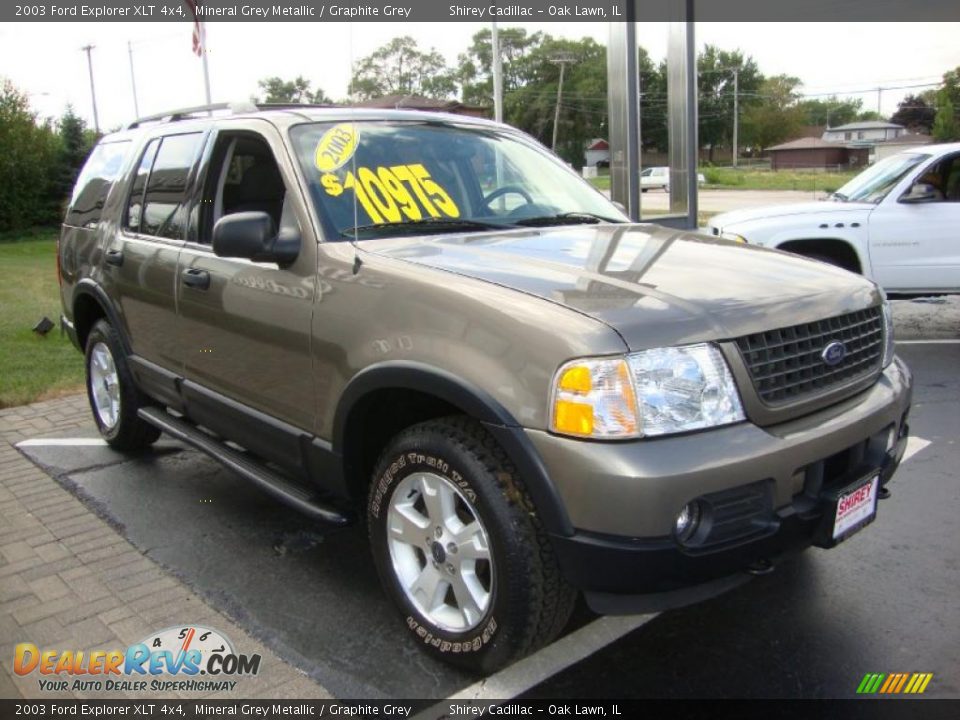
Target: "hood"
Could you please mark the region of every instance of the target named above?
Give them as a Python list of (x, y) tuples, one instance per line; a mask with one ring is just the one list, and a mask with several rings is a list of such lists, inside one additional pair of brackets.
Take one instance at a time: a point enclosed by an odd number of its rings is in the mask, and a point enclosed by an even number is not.
[(728, 212), (714, 216), (708, 224), (722, 230), (742, 223), (773, 218), (781, 218), (817, 214), (833, 214), (851, 212), (868, 213), (876, 207), (872, 204), (867, 203), (849, 202), (818, 201), (813, 202), (759, 207)]
[[(562, 305), (594, 318), (616, 329), (631, 350), (705, 341), (730, 339), (746, 334), (825, 318), (877, 304), (880, 299), (873, 283), (842, 270), (790, 254), (651, 225), (582, 225), (558, 228), (510, 230), (505, 232), (368, 240), (357, 243), (364, 251), (485, 281)], [(504, 292), (503, 303), (518, 302), (516, 297)]]

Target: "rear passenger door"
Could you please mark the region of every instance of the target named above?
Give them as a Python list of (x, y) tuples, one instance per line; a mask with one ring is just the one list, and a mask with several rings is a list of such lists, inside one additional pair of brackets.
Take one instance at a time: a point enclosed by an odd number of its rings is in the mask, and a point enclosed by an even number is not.
[[(316, 422), (310, 334), (316, 279), (316, 245), (300, 194), (292, 191), (296, 186), (294, 171), (275, 128), (262, 121), (236, 121), (219, 127), (202, 161), (188, 241), (180, 253), (176, 285), (180, 316), (178, 343), (183, 349), (185, 383), (182, 389), (191, 418), (259, 454), (280, 461), (298, 461), (301, 430), (311, 430)], [(236, 258), (217, 257), (212, 250), (212, 229), (217, 220), (231, 213), (261, 211), (273, 217), (275, 228), (301, 233), (301, 250), (296, 262), (286, 267)]]
[(203, 132), (185, 132), (154, 137), (145, 144), (130, 184), (118, 231), (111, 233), (105, 246), (104, 283), (115, 302), (121, 324), (135, 356), (134, 371), (150, 392), (156, 391), (154, 378), (144, 378), (142, 364), (135, 363), (137, 357), (170, 373), (180, 372), (182, 353), (177, 342), (175, 279), (177, 259), (186, 235), (187, 217), (186, 201), (194, 166), (204, 141)]

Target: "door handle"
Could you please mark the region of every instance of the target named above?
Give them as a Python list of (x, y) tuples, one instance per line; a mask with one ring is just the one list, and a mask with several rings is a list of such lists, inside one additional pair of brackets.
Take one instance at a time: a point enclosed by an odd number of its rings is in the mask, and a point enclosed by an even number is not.
[(181, 275), (182, 283), (186, 286), (200, 290), (207, 290), (210, 285), (210, 273), (204, 270), (190, 268), (183, 271)]
[(122, 250), (111, 249), (106, 252), (105, 259), (107, 264), (119, 267), (123, 265), (124, 257)]

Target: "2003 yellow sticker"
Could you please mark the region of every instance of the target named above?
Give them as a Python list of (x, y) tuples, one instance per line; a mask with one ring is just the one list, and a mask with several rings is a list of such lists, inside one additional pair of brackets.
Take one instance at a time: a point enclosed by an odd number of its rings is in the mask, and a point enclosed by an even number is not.
[(349, 170), (342, 179), (335, 174), (329, 172), (322, 175), (319, 182), (329, 196), (338, 197), (346, 190), (353, 190), (356, 198), (374, 224), (400, 222), (405, 218), (409, 220), (421, 220), (426, 216), (434, 218), (457, 218), (461, 215), (458, 206), (450, 196), (430, 175), (429, 171), (421, 164), (409, 164), (388, 167), (382, 166), (376, 168), (360, 167), (354, 172)]
[(359, 129), (351, 123), (341, 123), (326, 131), (320, 139), (315, 150), (315, 166), (322, 172), (331, 172), (345, 165), (353, 156), (357, 149), (359, 138)]

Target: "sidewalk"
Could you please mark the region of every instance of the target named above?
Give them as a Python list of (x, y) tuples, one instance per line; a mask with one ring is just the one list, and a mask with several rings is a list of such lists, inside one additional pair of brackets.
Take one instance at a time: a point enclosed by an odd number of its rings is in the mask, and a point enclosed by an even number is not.
[[(237, 693), (182, 693), (178, 697), (245, 698), (331, 698), (320, 685), (284, 661), (188, 589), (182, 582), (140, 552), (61, 485), (20, 454), (14, 444), (25, 439), (49, 436), (97, 437), (85, 395), (79, 395), (0, 411), (0, 698), (115, 697), (171, 697), (167, 694), (137, 693), (43, 692), (38, 687), (38, 671), (20, 678), (13, 671), (14, 645), (30, 641), (42, 650), (109, 650), (125, 648), (155, 631), (179, 624), (200, 624), (219, 630), (231, 639), (239, 653), (262, 655), (259, 675), (238, 680)], [(73, 680), (65, 675), (47, 678)]]

